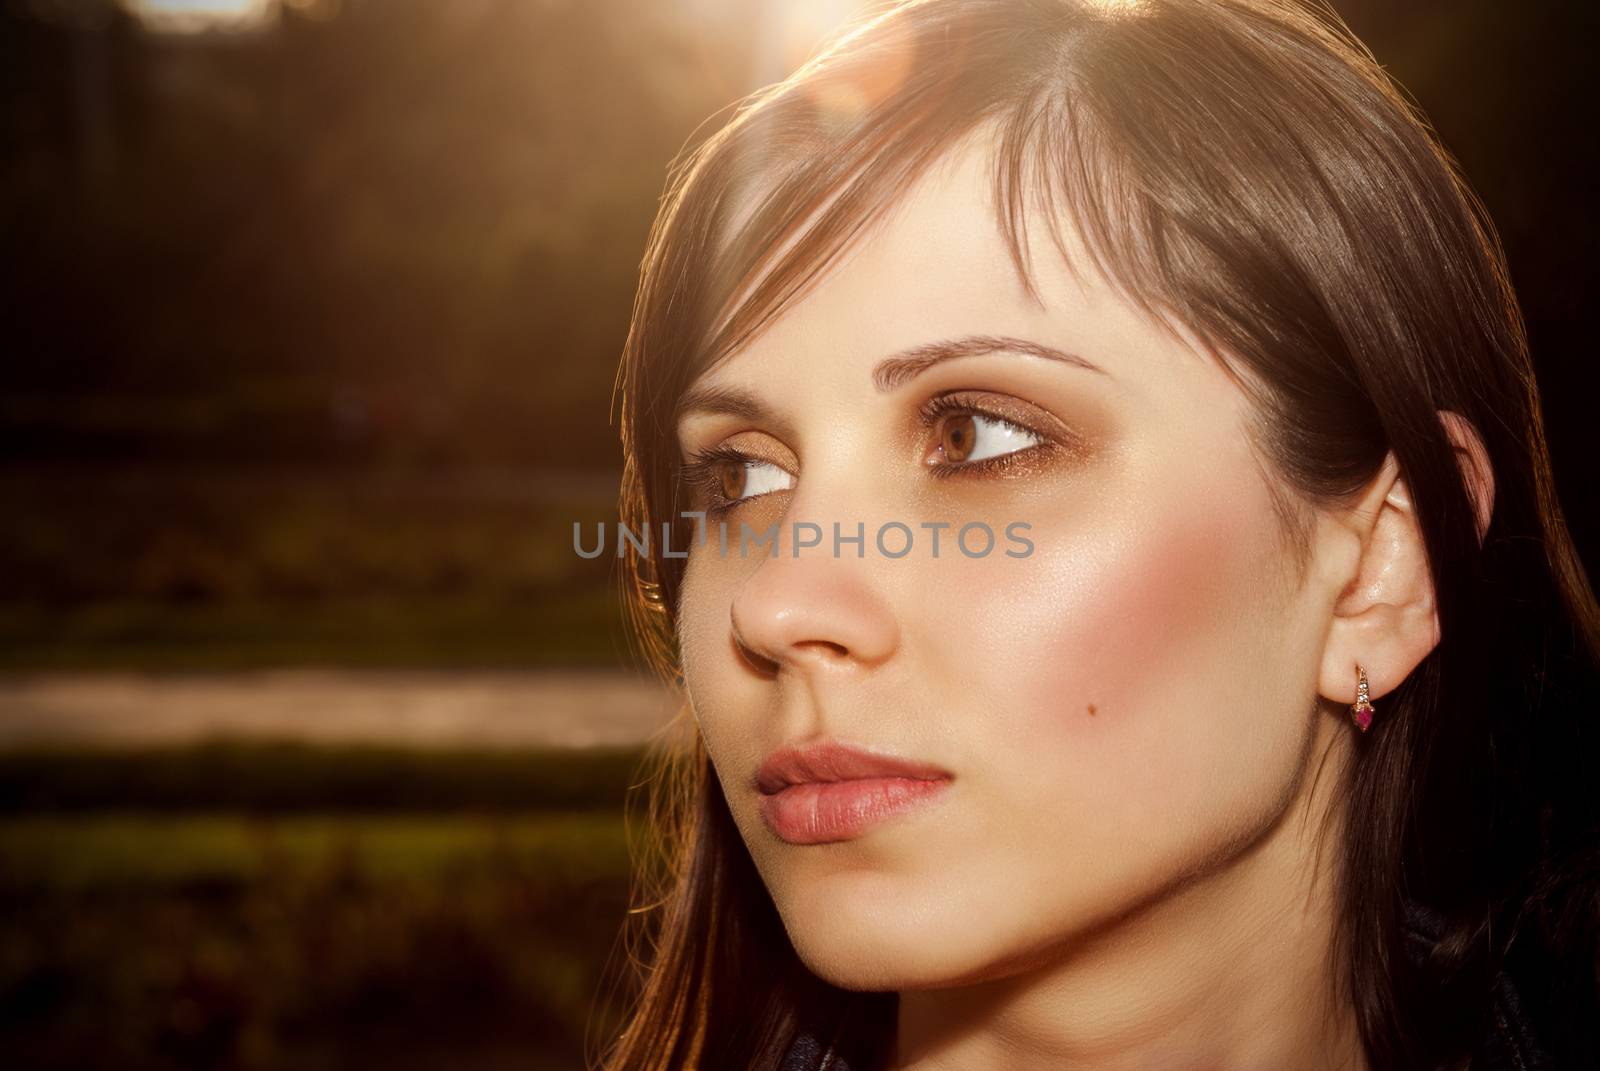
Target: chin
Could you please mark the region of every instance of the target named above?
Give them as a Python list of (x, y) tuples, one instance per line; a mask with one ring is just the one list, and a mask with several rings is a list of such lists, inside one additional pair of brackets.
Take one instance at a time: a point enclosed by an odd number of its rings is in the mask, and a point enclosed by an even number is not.
[(1004, 922), (1011, 914), (993, 905), (983, 906), (932, 894), (922, 896), (903, 888), (885, 888), (882, 881), (857, 883), (857, 889), (813, 888), (798, 890), (778, 909), (798, 957), (815, 976), (846, 990), (879, 991), (939, 988), (993, 977), (1014, 943), (1022, 943), (1022, 934), (1009, 934)]
[(940, 987), (958, 982), (966, 972), (950, 962), (949, 950), (924, 947), (930, 943), (925, 936), (917, 941), (897, 940), (881, 933), (874, 933), (866, 940), (837, 938), (832, 935), (807, 934), (803, 939), (791, 934), (798, 957), (813, 974), (834, 986), (851, 991), (881, 992)]

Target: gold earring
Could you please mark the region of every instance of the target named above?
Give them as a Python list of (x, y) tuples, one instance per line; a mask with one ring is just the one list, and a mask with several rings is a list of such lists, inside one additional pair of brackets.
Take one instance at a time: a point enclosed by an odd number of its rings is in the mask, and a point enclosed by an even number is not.
[(1369, 684), (1364, 670), (1358, 662), (1357, 666), (1358, 676), (1357, 700), (1351, 705), (1351, 716), (1355, 723), (1362, 732), (1366, 732), (1370, 727), (1374, 713), (1374, 709), (1369, 699)]

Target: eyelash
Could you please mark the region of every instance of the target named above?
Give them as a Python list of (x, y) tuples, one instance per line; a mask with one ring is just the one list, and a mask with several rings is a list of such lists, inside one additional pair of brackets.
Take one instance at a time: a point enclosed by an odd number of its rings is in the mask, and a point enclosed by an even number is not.
[[(958, 476), (978, 478), (1003, 471), (1022, 460), (1058, 446), (1050, 436), (1001, 415), (948, 395), (938, 395), (923, 403), (918, 412), (924, 431), (932, 430), (941, 418), (950, 414), (974, 415), (1005, 425), (1044, 441), (1003, 454), (974, 461), (951, 463), (943, 462), (926, 465), (930, 475), (940, 480)], [(716, 466), (723, 463), (742, 464), (769, 461), (721, 444), (693, 453), (680, 469), (680, 481), (700, 491), (706, 498), (705, 511), (709, 519), (721, 516), (743, 504), (764, 496), (757, 495), (739, 499), (727, 499), (722, 495)]]

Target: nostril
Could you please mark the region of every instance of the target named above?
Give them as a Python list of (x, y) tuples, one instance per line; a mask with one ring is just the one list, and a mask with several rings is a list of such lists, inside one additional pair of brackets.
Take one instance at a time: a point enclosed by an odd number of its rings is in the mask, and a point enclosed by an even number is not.
[(764, 654), (746, 640), (739, 630), (736, 620), (730, 619), (730, 640), (737, 656), (752, 670), (760, 675), (770, 677), (775, 676), (778, 668), (778, 662)]
[(753, 671), (764, 677), (775, 677), (779, 666), (778, 662), (755, 651), (739, 641), (736, 635), (733, 639), (733, 646), (740, 660)]
[(849, 654), (848, 648), (841, 644), (829, 641), (819, 640), (803, 641), (794, 645), (799, 649), (819, 649), (820, 653), (842, 656)]

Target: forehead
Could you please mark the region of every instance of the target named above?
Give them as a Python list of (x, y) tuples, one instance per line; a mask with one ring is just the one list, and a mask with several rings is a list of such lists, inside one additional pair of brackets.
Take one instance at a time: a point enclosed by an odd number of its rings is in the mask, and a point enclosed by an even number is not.
[(1093, 268), (1092, 259), (1069, 219), (1048, 219), (1032, 206), (1024, 216), (1024, 243), (1039, 298), (1028, 292), (1000, 226), (994, 187), (995, 165), (987, 139), (970, 139), (935, 162), (876, 222), (832, 263), (818, 282), (753, 340), (697, 377), (696, 385), (741, 386), (763, 381), (771, 388), (812, 383), (829, 367), (858, 364), (864, 386), (877, 359), (938, 340), (980, 334), (1023, 338), (1084, 356), (1107, 370), (1120, 389), (1151, 402), (1193, 400), (1196, 391), (1215, 392), (1219, 400), (1239, 393), (1216, 363), (1180, 325), (1175, 334), (1135, 306)]

